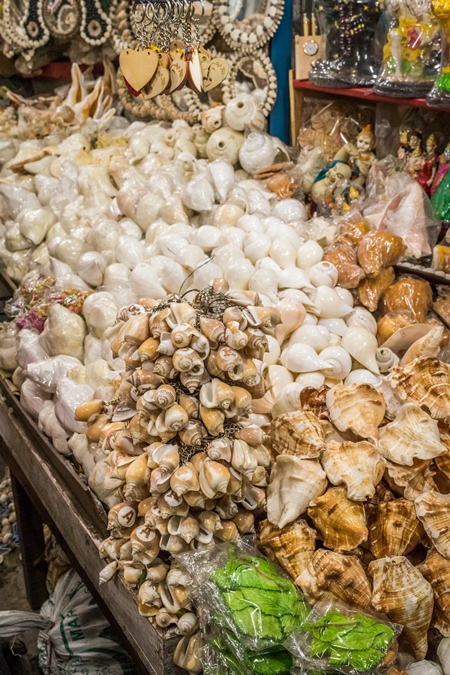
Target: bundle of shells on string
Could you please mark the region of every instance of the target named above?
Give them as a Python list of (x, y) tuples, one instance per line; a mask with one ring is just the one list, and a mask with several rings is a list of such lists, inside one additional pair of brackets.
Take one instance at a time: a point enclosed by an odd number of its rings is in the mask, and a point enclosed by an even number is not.
[(399, 640), (399, 667), (408, 669), (408, 665), (435, 656), (436, 644), (442, 654), (450, 633), (450, 366), (432, 356), (420, 356), (405, 364), (397, 366), (376, 385), (365, 383), (304, 388), (301, 392), (299, 410), (273, 416), (268, 432), (271, 449), (275, 456), (267, 489), (267, 517), (256, 524), (261, 550), (288, 571), (312, 606), (326, 593), (355, 607), (378, 610), (403, 627)]
[(181, 634), (193, 634), (198, 624), (185, 586), (184, 574), (169, 560), (171, 555), (194, 549), (200, 550), (221, 541), (234, 541), (242, 534), (255, 532), (255, 515), (262, 514), (265, 506), (268, 472), (272, 459), (266, 434), (252, 419), (252, 399), (263, 397), (270, 385), (267, 376), (268, 365), (262, 361), (271, 334), (280, 321), (279, 310), (261, 306), (257, 293), (250, 291), (230, 291), (226, 282), (218, 278), (202, 291), (168, 296), (162, 301), (143, 299), (137, 304), (121, 309), (108, 335), (113, 354), (124, 359), (127, 369), (112, 380), (114, 395), (110, 401), (93, 400), (78, 407), (75, 413), (76, 419), (88, 422), (87, 439), (96, 443), (104, 457), (89, 478), (90, 484), (109, 506), (108, 523), (109, 536), (100, 546), (100, 555), (110, 561), (100, 575), (104, 583), (120, 569), (126, 582), (138, 588), (139, 612), (160, 626), (176, 625)]

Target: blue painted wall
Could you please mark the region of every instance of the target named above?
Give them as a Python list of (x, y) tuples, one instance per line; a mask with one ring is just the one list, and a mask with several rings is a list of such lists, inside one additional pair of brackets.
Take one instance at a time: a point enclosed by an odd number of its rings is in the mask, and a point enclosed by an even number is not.
[(293, 0), (285, 0), (283, 17), (277, 31), (271, 41), (270, 51), (271, 55), (271, 59), (276, 72), (278, 83), (278, 88), (277, 99), (269, 119), (269, 126), (270, 134), (279, 137), (284, 143), (290, 143), (290, 114), (289, 91), (289, 71), (291, 68), (292, 58), (291, 54), (292, 36), (292, 6)]

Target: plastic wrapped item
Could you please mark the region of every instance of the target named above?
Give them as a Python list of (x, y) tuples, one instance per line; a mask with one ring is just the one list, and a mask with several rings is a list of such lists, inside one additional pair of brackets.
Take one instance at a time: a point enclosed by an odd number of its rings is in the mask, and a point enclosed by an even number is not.
[(46, 401), (50, 400), (51, 394), (46, 392), (38, 385), (27, 378), (22, 386), (21, 390), (20, 403), (27, 413), (28, 412), (33, 418), (38, 418), (44, 406)]
[(49, 356), (39, 343), (39, 333), (33, 330), (27, 329), (22, 329), (18, 336), (16, 358), (18, 364), (22, 369), (26, 369), (28, 365), (37, 361), (41, 361), (50, 357)]
[(31, 363), (27, 367), (25, 372), (26, 376), (41, 387), (45, 391), (49, 393), (55, 393), (57, 385), (61, 378), (65, 376), (68, 370), (77, 366), (82, 366), (81, 361), (73, 357), (64, 355), (60, 355)]
[[(293, 630), (301, 625), (308, 612), (306, 604), (297, 587), (271, 562), (265, 558), (245, 540), (240, 540), (234, 544), (220, 544), (208, 550), (185, 553), (176, 557), (189, 574), (189, 589), (199, 611), (201, 624), (207, 640), (214, 648), (222, 664), (240, 663), (240, 673), (247, 675), (265, 672), (259, 667), (265, 660), (269, 661), (274, 653), (288, 665), (290, 660), (283, 650), (283, 643)], [(273, 671), (282, 674), (290, 672), (285, 670)]]
[(432, 89), (426, 98), (429, 105), (448, 107), (450, 104), (450, 53), (449, 49), (450, 33), (450, 8), (446, 0), (434, 0), (431, 2), (434, 15), (438, 20), (441, 28), (441, 58), (439, 74), (435, 81)]
[(440, 32), (437, 20), (431, 11), (429, 3), (418, 0), (388, 0), (387, 5), (387, 11), (386, 24), (388, 28), (383, 53), (383, 59), (380, 74), (376, 82), (374, 89), (377, 93), (403, 97), (420, 97), (428, 94), (439, 71), (440, 55)]
[(321, 34), (326, 37), (326, 59), (317, 59), (312, 62), (309, 77), (310, 81), (319, 86), (368, 86), (374, 83), (378, 72), (377, 55), (375, 40), (376, 27), (380, 11), (380, 4), (375, 0), (364, 1), (360, 0), (327, 0), (315, 3), (315, 9), (318, 19)]
[(338, 601), (327, 593), (312, 609), (301, 629), (297, 630), (287, 639), (286, 646), (295, 659), (293, 673), (302, 673), (310, 671), (342, 673), (346, 675), (356, 675), (367, 672), (375, 673), (392, 664), (396, 656), (395, 639), (401, 632), (401, 626), (392, 623), (376, 613), (367, 613)]

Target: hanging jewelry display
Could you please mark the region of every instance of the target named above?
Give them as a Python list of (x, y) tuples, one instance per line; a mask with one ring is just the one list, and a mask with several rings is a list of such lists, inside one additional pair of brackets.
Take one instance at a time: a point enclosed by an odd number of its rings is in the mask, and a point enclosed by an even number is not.
[(44, 23), (53, 37), (66, 40), (72, 38), (78, 32), (81, 22), (81, 8), (78, 0), (43, 0), (42, 5), (42, 13)]
[(233, 56), (229, 75), (223, 84), (223, 93), (222, 98), (224, 105), (240, 94), (251, 94), (258, 104), (265, 117), (268, 116), (274, 105), (277, 93), (277, 80), (274, 68), (268, 55), (263, 50), (259, 50), (250, 54), (242, 55), (237, 55)]
[(131, 94), (138, 97), (140, 93), (145, 100), (163, 94), (170, 94), (186, 86), (197, 93), (206, 92), (220, 85), (228, 74), (229, 65), (227, 60), (220, 57), (212, 58), (211, 53), (200, 44), (199, 20), (195, 16), (195, 5), (193, 0), (136, 0), (131, 11), (130, 21), (132, 30), (137, 39), (137, 49), (127, 48), (120, 53), (120, 65), (122, 74)]
[(255, 11), (255, 2), (244, 2), (240, 0), (213, 0), (213, 22), (228, 45), (241, 53), (253, 52), (261, 47), (275, 34), (284, 12), (284, 0), (264, 0), (261, 12)]
[(81, 0), (81, 8), (82, 16), (80, 30), (81, 37), (89, 44), (96, 46), (103, 44), (109, 37), (111, 32), (111, 20), (107, 13), (103, 10), (99, 0)]

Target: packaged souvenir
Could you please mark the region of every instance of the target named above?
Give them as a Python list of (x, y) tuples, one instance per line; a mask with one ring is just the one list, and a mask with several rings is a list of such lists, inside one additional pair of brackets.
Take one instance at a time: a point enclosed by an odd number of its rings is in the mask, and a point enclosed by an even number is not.
[(432, 89), (427, 98), (429, 105), (450, 107), (450, 54), (449, 50), (450, 28), (450, 7), (446, 0), (433, 0), (432, 5), (433, 12), (440, 24), (441, 28), (441, 56), (440, 71)]

